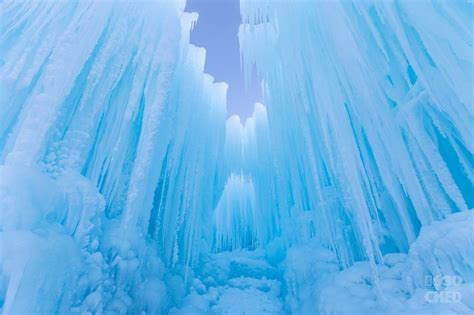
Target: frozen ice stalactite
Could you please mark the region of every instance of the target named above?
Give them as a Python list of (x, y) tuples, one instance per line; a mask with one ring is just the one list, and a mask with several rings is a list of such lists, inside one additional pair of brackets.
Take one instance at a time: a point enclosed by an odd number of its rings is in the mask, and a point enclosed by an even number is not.
[(221, 197), (214, 213), (215, 237), (215, 245), (213, 246), (217, 252), (242, 248), (254, 248), (258, 240), (257, 227), (256, 199), (254, 185), (251, 179), (232, 173), (228, 179)]
[[(301, 1), (294, 3), (242, 0), (241, 7), (244, 23), (238, 31), (244, 68), (248, 74), (255, 66), (264, 83), (264, 92), (270, 133), (276, 144), (273, 148), (276, 172), (287, 174), (277, 184), (281, 218), (287, 211), (291, 221), (303, 215), (314, 218), (317, 238), (335, 250), (342, 266), (366, 258), (375, 263), (386, 253), (405, 251), (416, 238), (421, 227), (454, 213), (472, 208), (473, 158), (472, 135), (473, 106), (470, 88), (473, 84), (472, 59), (472, 4), (460, 2), (451, 3), (402, 1), (396, 2)], [(286, 237), (295, 234), (282, 232)]]
[(270, 138), (267, 121), (266, 110), (264, 104), (256, 103), (254, 109), (253, 115), (242, 124), (239, 117), (235, 115), (227, 119), (223, 154), (223, 162), (220, 172), (220, 176), (225, 185), (214, 212), (215, 222), (213, 251), (219, 251), (240, 248), (255, 248), (265, 246), (271, 239), (278, 227), (276, 222), (277, 218), (272, 212), (275, 195), (274, 185), (273, 166), (270, 148)]
[[(407, 293), (411, 287), (398, 282), (390, 286), (395, 270), (387, 274), (381, 266), (392, 263), (398, 253), (405, 253), (411, 248), (408, 261), (415, 262), (412, 256), (427, 257), (428, 262), (420, 262), (404, 276), (420, 279), (426, 276), (465, 276), (466, 286), (460, 289), (468, 302), (473, 282), (463, 268), (469, 269), (472, 254), (461, 250), (469, 248), (469, 222), (455, 238), (461, 239), (452, 250), (445, 245), (438, 249), (425, 235), (432, 235), (434, 243), (443, 243), (442, 236), (426, 226), (451, 226), (453, 216), (471, 216), (466, 211), (473, 206), (473, 156), (472, 137), (473, 105), (470, 90), (473, 83), (472, 46), (472, 4), (463, 3), (415, 2), (394, 2), (302, 1), (293, 3), (243, 0), (240, 4), (244, 22), (239, 31), (242, 59), (247, 78), (254, 67), (262, 79), (272, 145), (274, 173), (280, 178), (276, 183), (277, 206), (273, 209), (281, 219), (281, 234), (284, 246), (288, 246), (287, 259), (292, 251), (308, 242), (308, 236), (335, 253), (340, 269), (356, 264), (336, 276), (341, 285), (323, 287), (319, 293), (317, 284), (328, 279), (299, 276), (308, 282), (293, 286), (287, 297), (288, 305), (295, 314), (308, 309), (321, 313), (351, 313), (388, 312), (387, 305), (396, 304), (402, 312), (404, 306), (414, 312), (446, 311), (444, 312), (471, 312), (473, 307), (466, 302), (450, 308), (445, 305), (432, 305), (417, 293)], [(286, 265), (287, 285), (298, 282), (298, 276), (291, 275), (291, 270), (306, 270), (303, 266)], [(318, 262), (322, 254), (312, 254), (311, 262)], [(311, 250), (299, 251), (298, 256), (307, 257)], [(420, 243), (424, 246), (423, 255), (416, 255)], [(417, 242), (418, 233), (426, 229), (432, 232), (422, 234)], [(340, 295), (348, 287), (352, 287), (347, 296)], [(438, 264), (449, 270), (443, 273)], [(340, 299), (351, 302), (341, 304)]]
[(189, 32), (198, 15), (184, 13), (184, 1), (106, 2), (65, 2), (35, 3), (6, 1), (0, 4), (2, 45), (0, 58), (1, 110), (0, 126), (1, 200), (0, 309), (5, 313), (118, 313), (133, 312), (162, 313), (178, 302), (185, 280), (181, 275), (199, 256), (206, 215), (211, 215), (218, 198), (212, 198), (216, 187), (218, 156), (224, 142), (226, 83), (213, 83), (213, 78), (203, 73), (205, 50), (189, 45)]

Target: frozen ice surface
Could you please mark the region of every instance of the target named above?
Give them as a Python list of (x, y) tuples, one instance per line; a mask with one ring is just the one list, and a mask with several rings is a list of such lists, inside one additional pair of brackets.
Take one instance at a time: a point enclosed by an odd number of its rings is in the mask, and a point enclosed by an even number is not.
[(262, 80), (264, 104), (255, 104), (253, 116), (242, 122), (237, 115), (225, 120), (227, 83), (217, 83), (204, 70), (206, 50), (189, 44), (189, 37), (199, 15), (184, 12), (185, 1), (6, 1), (0, 3), (0, 312), (4, 314), (357, 314), (473, 314), (474, 302), (473, 81), (473, 4), (468, 1), (298, 1), (240, 0), (243, 22), (239, 31), (243, 69), (248, 79), (254, 67)]

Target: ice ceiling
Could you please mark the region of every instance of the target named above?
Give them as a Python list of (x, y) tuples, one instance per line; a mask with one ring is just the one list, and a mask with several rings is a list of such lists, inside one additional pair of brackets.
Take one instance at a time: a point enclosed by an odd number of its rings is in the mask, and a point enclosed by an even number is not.
[(252, 117), (242, 122), (235, 115), (226, 120), (226, 86), (204, 72), (205, 50), (189, 43), (190, 32), (199, 15), (185, 12), (185, 1), (6, 1), (0, 2), (0, 310), (5, 314), (97, 313), (124, 314), (336, 314), (437, 313), (468, 314), (474, 310), (474, 248), (473, 140), (473, 62), (472, 3), (460, 1), (239, 1), (244, 23), (239, 28), (240, 50), (247, 79), (254, 66), (263, 82), (263, 104), (256, 103)]

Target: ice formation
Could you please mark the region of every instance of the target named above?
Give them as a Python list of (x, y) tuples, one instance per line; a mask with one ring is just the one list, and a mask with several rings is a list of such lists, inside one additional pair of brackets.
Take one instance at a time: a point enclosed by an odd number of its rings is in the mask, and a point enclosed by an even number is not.
[(189, 44), (189, 37), (199, 15), (184, 12), (185, 1), (9, 1), (0, 2), (0, 309), (3, 314), (99, 313), (196, 314), (380, 314), (471, 314), (474, 310), (474, 182), (473, 102), (473, 6), (469, 1), (300, 1), (240, 0), (242, 23), (239, 33), (243, 68), (248, 79), (254, 66), (262, 80), (265, 104), (255, 104), (254, 115), (243, 122), (235, 115), (226, 120), (226, 83), (215, 83), (213, 77), (204, 73), (205, 49)]

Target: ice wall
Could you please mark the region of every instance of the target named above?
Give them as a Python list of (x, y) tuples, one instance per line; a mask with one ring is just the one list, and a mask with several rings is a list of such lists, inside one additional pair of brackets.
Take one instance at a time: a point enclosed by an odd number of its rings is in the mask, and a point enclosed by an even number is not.
[(170, 270), (176, 269), (178, 274), (188, 274), (184, 271), (198, 256), (206, 226), (203, 221), (213, 210), (224, 187), (218, 183), (218, 154), (224, 146), (226, 83), (215, 84), (211, 76), (203, 73), (206, 50), (189, 45), (189, 33), (198, 15), (183, 13), (185, 1), (142, 1), (21, 2), (7, 1), (1, 3), (0, 108), (0, 159), (1, 167), (0, 214), (1, 253), (0, 307), (4, 313), (111, 312), (118, 313), (127, 311), (155, 313), (165, 310), (175, 303), (184, 284), (183, 276), (173, 276)]
[[(421, 226), (474, 206), (472, 197), (473, 167), (472, 39), (472, 4), (460, 1), (447, 2), (433, 1), (298, 1), (294, 2), (241, 0), (241, 9), (244, 23), (239, 30), (242, 59), (248, 78), (254, 65), (264, 82), (264, 99), (267, 106), (269, 130), (274, 144), (276, 174), (283, 176), (277, 182), (278, 206), (274, 208), (285, 222), (303, 221), (308, 231), (314, 228), (316, 237), (336, 251), (340, 265), (346, 266), (360, 259), (380, 260), (382, 253), (405, 252), (418, 235)], [(292, 224), (281, 224), (282, 234), (292, 242), (298, 242), (298, 232), (292, 231)]]
[(237, 115), (227, 118), (223, 155), (223, 163), (220, 167), (219, 171), (225, 182), (225, 187), (215, 211), (214, 243), (213, 251), (231, 250), (239, 248), (255, 248), (263, 246), (274, 236), (279, 228), (278, 223), (278, 218), (273, 211), (273, 202), (275, 198), (275, 182), (276, 178), (273, 172), (272, 151), (268, 126), (266, 109), (263, 104), (255, 103), (253, 115), (242, 123)]

